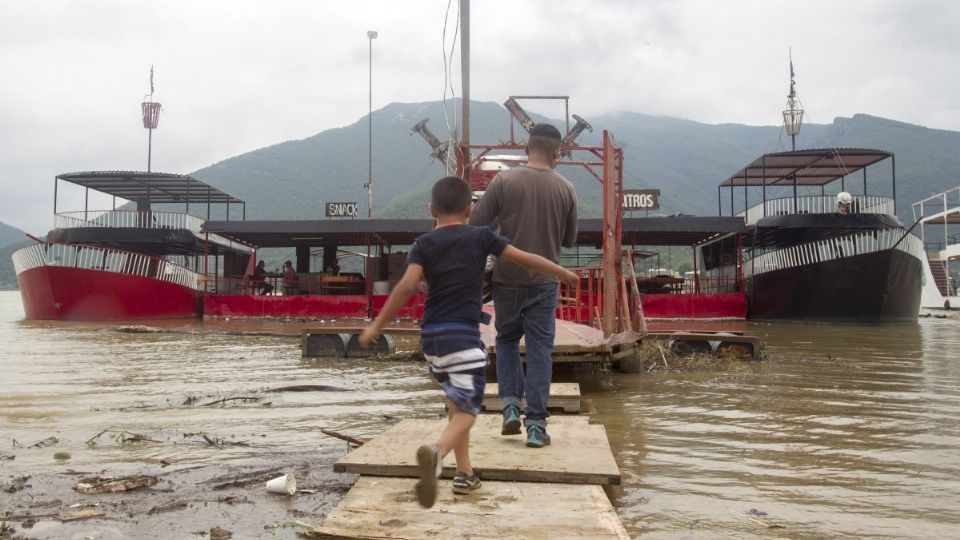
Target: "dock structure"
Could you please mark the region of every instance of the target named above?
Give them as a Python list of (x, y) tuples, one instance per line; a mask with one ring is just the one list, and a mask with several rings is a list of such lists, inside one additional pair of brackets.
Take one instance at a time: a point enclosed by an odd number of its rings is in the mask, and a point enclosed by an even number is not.
[[(524, 447), (524, 437), (500, 435), (500, 415), (480, 415), (471, 433), (471, 460), (483, 483), (480, 489), (467, 495), (453, 495), (448, 482), (440, 482), (437, 502), (431, 510), (419, 507), (414, 493), (417, 471), (415, 452), (420, 445), (437, 440), (447, 420), (439, 419), (406, 419), (341, 458), (334, 465), (335, 472), (350, 472), (362, 475), (352, 489), (320, 525), (309, 531), (311, 536), (359, 539), (514, 538), (604, 538), (621, 540), (630, 538), (606, 495), (603, 486), (620, 484), (621, 476), (602, 425), (590, 424), (587, 416), (575, 415), (552, 416), (548, 421), (553, 444), (537, 449)], [(452, 454), (445, 459), (442, 478), (452, 478), (455, 470)], [(574, 393), (570, 388), (552, 388), (552, 392)]]
[[(745, 335), (739, 327), (726, 328), (721, 324), (699, 328), (694, 325), (694, 331), (678, 330), (685, 325), (681, 323), (660, 323), (660, 327), (645, 334), (631, 333), (621, 333), (605, 338), (600, 330), (585, 325), (557, 319), (553, 356), (553, 363), (607, 363), (630, 364), (630, 357), (636, 355), (640, 342), (644, 339), (655, 339), (668, 342), (677, 353), (706, 353), (727, 354), (740, 357), (760, 358), (763, 350), (762, 340), (755, 336)], [(392, 336), (419, 338), (420, 330), (414, 327), (386, 328), (376, 347), (369, 349), (359, 349), (356, 337), (364, 328), (360, 326), (330, 326), (304, 329), (301, 334), (301, 355), (308, 357), (366, 357), (375, 354), (390, 354), (394, 352), (394, 342)], [(481, 336), (489, 356), (496, 360), (496, 331), (492, 325), (481, 325)], [(525, 355), (525, 343), (521, 338), (520, 347), (521, 355)]]
[[(622, 343), (616, 339), (605, 338), (602, 331), (592, 327), (568, 321), (557, 319), (553, 355), (553, 363), (601, 363), (609, 361), (612, 354), (619, 350)], [(364, 326), (329, 326), (303, 329), (301, 333), (301, 348), (303, 356), (371, 356), (370, 350), (358, 355), (350, 345), (356, 343), (355, 336), (361, 332)], [(481, 336), (490, 357), (496, 359), (496, 330), (493, 322), (487, 325), (480, 325)], [(420, 329), (412, 327), (386, 328), (382, 331), (385, 336), (419, 337)], [(384, 352), (392, 346), (392, 340), (387, 344), (383, 336), (378, 350)], [(519, 344), (521, 355), (525, 355), (525, 343), (522, 338)], [(492, 309), (487, 310), (493, 316)]]

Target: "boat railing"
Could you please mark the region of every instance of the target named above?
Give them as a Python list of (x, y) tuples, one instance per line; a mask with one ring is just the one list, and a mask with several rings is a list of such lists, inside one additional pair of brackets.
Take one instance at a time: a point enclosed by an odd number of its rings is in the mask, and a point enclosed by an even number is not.
[(917, 202), (913, 203), (912, 207), (915, 221), (955, 210), (960, 209), (960, 187), (955, 187)]
[(20, 249), (14, 252), (12, 257), (17, 275), (36, 267), (53, 266), (105, 271), (150, 278), (168, 282), (196, 290), (202, 290), (204, 281), (201, 275), (184, 267), (161, 258), (126, 251), (79, 244), (37, 243)]
[(924, 253), (924, 243), (917, 237), (911, 234), (906, 234), (902, 227), (844, 235), (839, 237), (782, 248), (745, 260), (743, 267), (745, 276), (758, 275), (763, 273), (825, 262), (860, 255), (878, 252), (893, 248), (911, 255), (923, 261)]
[[(752, 207), (736, 215), (745, 218), (746, 224), (751, 225), (765, 217), (793, 214), (827, 214), (836, 212), (836, 196), (802, 196), (797, 198), (789, 197), (768, 200)], [(879, 196), (853, 196), (852, 213), (894, 214), (894, 203), (892, 198)]]
[(79, 228), (92, 227), (115, 228), (168, 229), (186, 229), (198, 234), (205, 219), (190, 214), (177, 212), (163, 212), (151, 211), (147, 212), (120, 210), (94, 211), (89, 211), (62, 212), (55, 214), (54, 228)]

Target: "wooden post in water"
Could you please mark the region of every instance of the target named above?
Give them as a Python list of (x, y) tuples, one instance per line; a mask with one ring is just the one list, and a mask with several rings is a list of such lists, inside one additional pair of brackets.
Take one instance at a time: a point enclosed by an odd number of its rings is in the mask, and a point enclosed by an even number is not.
[(610, 139), (609, 133), (605, 130), (603, 134), (603, 146), (602, 150), (603, 166), (602, 174), (603, 220), (603, 240), (602, 244), (603, 256), (602, 268), (603, 272), (602, 297), (602, 327), (605, 336), (609, 336), (616, 331), (616, 302), (618, 287), (618, 259), (620, 248), (620, 237), (617, 228), (618, 217), (616, 214), (618, 207), (616, 198), (617, 194), (614, 177), (615, 171), (615, 150)]

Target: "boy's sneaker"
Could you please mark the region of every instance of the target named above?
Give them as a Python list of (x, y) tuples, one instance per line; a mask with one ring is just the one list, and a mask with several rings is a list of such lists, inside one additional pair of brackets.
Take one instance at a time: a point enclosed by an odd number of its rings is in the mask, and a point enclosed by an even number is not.
[(457, 471), (453, 480), (453, 493), (461, 495), (468, 494), (468, 493), (481, 487), (481, 481), (475, 470), (472, 477), (468, 477), (465, 472)]
[(415, 489), (417, 498), (420, 505), (426, 508), (430, 508), (435, 504), (437, 493), (437, 478), (441, 475), (442, 469), (442, 464), (439, 449), (436, 445), (424, 445), (419, 447), (416, 454), (419, 476), (419, 480), (416, 485)]
[(551, 443), (551, 440), (544, 427), (537, 425), (531, 425), (527, 427), (527, 435), (526, 446), (536, 448), (541, 448)]
[(521, 433), (520, 411), (518, 406), (514, 405), (508, 405), (503, 408), (503, 421), (501, 435), (516, 435)]

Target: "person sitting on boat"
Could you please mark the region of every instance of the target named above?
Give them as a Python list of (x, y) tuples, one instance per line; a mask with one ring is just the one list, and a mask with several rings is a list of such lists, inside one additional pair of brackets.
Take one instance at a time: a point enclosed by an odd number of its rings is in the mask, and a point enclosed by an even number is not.
[(251, 284), (257, 287), (259, 295), (266, 295), (273, 291), (274, 287), (266, 281), (268, 274), (265, 268), (265, 262), (261, 259), (254, 270), (251, 282)]
[(836, 203), (837, 213), (842, 214), (848, 214), (852, 213), (852, 209), (853, 199), (850, 193), (844, 191), (839, 193), (836, 198)]
[(488, 360), (479, 327), (483, 317), (481, 293), (487, 255), (498, 256), (524, 268), (558, 277), (569, 284), (579, 282), (578, 276), (543, 257), (523, 251), (509, 244), (509, 240), (489, 228), (467, 225), (472, 209), (470, 186), (460, 178), (449, 176), (438, 181), (433, 187), (430, 210), (437, 223), (434, 230), (418, 237), (409, 251), (406, 269), (375, 320), (364, 330), (359, 339), (360, 346), (366, 347), (377, 340), (384, 327), (419, 289), (419, 284), (425, 276), (429, 288), (421, 328), (421, 349), (430, 366), (430, 372), (440, 385), (447, 400), (449, 419), (436, 443), (419, 447), (416, 453), (419, 475), (415, 490), (419, 503), (428, 509), (436, 502), (437, 480), (441, 473), (443, 457), (453, 450), (456, 458), (456, 472), (452, 485), (454, 494), (466, 494), (480, 487), (480, 480), (471, 465), (469, 453), (469, 433), (482, 406), (485, 384), (485, 370)]
[(284, 292), (285, 295), (294, 294), (299, 284), (299, 277), (292, 265), (291, 261), (287, 260), (284, 264), (283, 278)]

